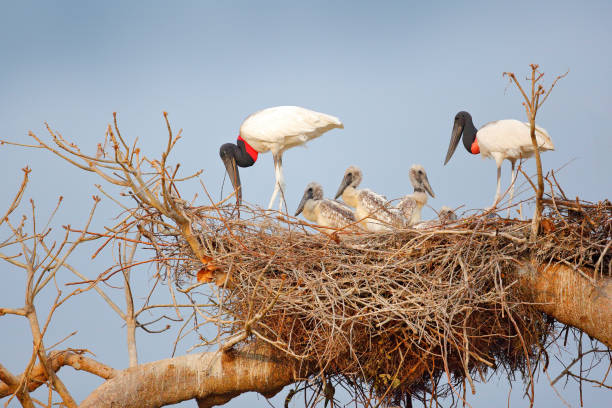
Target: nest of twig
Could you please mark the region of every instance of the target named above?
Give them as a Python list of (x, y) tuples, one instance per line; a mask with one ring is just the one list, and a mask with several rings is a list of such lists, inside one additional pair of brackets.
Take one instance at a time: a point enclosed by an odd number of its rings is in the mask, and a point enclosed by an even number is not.
[[(502, 368), (527, 376), (552, 329), (552, 323), (532, 305), (521, 301), (515, 270), (517, 263), (534, 258), (541, 262), (568, 262), (576, 267), (587, 266), (611, 275), (612, 206), (608, 203), (549, 202), (545, 210), (541, 236), (535, 244), (528, 241), (530, 222), (482, 215), (461, 219), (455, 224), (420, 230), (404, 229), (390, 233), (364, 234), (314, 229), (299, 221), (268, 212), (242, 209), (242, 218), (236, 217), (232, 208), (190, 208), (190, 216), (216, 265), (231, 276), (214, 313), (220, 328), (218, 341), (258, 339), (269, 343), (329, 375), (339, 376), (354, 387), (366, 385), (380, 398), (400, 396), (422, 391), (436, 395), (482, 378), (487, 371)], [(193, 262), (180, 262), (175, 269), (178, 281), (194, 275), (201, 265), (184, 242), (162, 249), (164, 258), (192, 258)], [(446, 389), (438, 389), (439, 379), (446, 379)]]

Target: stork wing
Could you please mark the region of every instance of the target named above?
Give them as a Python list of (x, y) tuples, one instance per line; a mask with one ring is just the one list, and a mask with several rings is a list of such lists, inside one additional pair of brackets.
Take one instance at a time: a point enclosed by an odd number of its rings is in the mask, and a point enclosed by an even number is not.
[[(521, 152), (532, 152), (533, 150), (530, 134), (530, 124), (516, 120), (508, 119), (488, 123), (479, 129), (477, 135), (478, 143), (482, 152), (516, 152), (515, 156), (519, 156)], [(536, 138), (541, 150), (554, 150), (554, 146), (552, 140), (546, 130), (536, 125)]]
[(342, 228), (348, 225), (356, 222), (356, 220), (353, 211), (347, 207), (335, 201), (327, 199), (319, 201), (319, 211), (325, 218), (327, 220), (330, 227), (338, 228)]
[(406, 220), (410, 221), (412, 217), (413, 213), (417, 207), (417, 202), (413, 198), (409, 196), (405, 196), (400, 202), (397, 207), (400, 213)]
[(361, 218), (368, 216), (379, 220), (391, 225), (401, 225), (402, 221), (400, 216), (397, 213), (393, 212), (391, 206), (386, 198), (368, 189), (361, 189), (358, 198), (361, 209), (366, 214), (357, 214), (357, 218)]
[[(295, 146), (303, 144), (309, 140), (317, 137), (334, 128), (344, 128), (341, 122), (337, 117), (295, 106), (280, 106), (262, 110), (251, 115), (241, 124), (240, 135), (260, 152), (269, 150), (276, 151), (282, 151)], [(263, 150), (257, 148), (260, 144)]]

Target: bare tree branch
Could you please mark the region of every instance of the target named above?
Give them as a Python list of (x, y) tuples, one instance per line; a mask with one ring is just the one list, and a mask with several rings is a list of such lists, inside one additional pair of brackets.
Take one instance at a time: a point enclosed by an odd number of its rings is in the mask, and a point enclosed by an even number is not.
[[(569, 69), (565, 74), (557, 77), (547, 92), (539, 82), (545, 74), (538, 71), (539, 66), (536, 64), (531, 64), (531, 77), (528, 79), (531, 86), (531, 93), (529, 98), (513, 72), (504, 72), (503, 75), (509, 77), (511, 81), (515, 84), (521, 93), (524, 99), (523, 105), (525, 106), (530, 127), (530, 134), (536, 162), (537, 172), (537, 188), (535, 189), (536, 197), (536, 208), (532, 219), (531, 240), (535, 242), (540, 226), (540, 222), (542, 215), (542, 201), (544, 189), (542, 165), (539, 148), (536, 136), (536, 119), (537, 113), (547, 98), (558, 81), (569, 73)], [(541, 95), (545, 95), (544, 96), (540, 102)]]
[[(47, 359), (49, 369), (55, 373), (62, 367), (67, 365), (72, 367), (76, 370), (85, 371), (107, 380), (113, 378), (117, 373), (117, 371), (105, 365), (83, 355), (82, 352), (75, 352), (71, 350), (65, 350), (61, 351), (54, 351), (48, 354)], [(27, 380), (28, 388), (29, 393), (45, 383), (49, 379), (43, 366), (39, 363), (33, 367)], [(0, 399), (12, 394), (18, 384), (24, 382), (23, 373), (17, 377), (13, 377), (15, 381), (12, 384), (1, 377), (4, 383), (0, 383)], [(0, 372), (2, 368), (0, 365)]]
[(12, 202), (4, 215), (0, 220), (0, 225), (5, 222), (7, 218), (19, 205), (23, 196), (25, 189), (29, 181), (29, 175), (31, 171), (28, 166), (22, 169), (24, 173), (22, 182)]

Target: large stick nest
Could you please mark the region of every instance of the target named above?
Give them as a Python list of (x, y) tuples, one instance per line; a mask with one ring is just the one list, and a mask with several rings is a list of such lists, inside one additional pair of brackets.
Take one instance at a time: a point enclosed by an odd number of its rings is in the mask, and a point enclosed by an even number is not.
[[(460, 219), (457, 223), (423, 230), (402, 229), (391, 233), (370, 234), (314, 229), (297, 220), (260, 210), (242, 208), (242, 217), (237, 217), (234, 208), (197, 207), (188, 209), (192, 221), (215, 264), (230, 276), (226, 289), (218, 291), (218, 307), (205, 312), (219, 324), (221, 342), (234, 338), (267, 341), (319, 371), (342, 378), (352, 385), (365, 384), (380, 397), (413, 394), (418, 391), (430, 392), (435, 395), (484, 377), (487, 371), (503, 368), (510, 374), (519, 373), (527, 377), (552, 330), (552, 322), (521, 296), (516, 274), (517, 264), (533, 258), (542, 264), (562, 262), (578, 268), (587, 267), (611, 276), (612, 256), (609, 251), (612, 227), (612, 207), (608, 201), (595, 204), (563, 201), (548, 204), (545, 209), (541, 235), (535, 244), (529, 242), (530, 222), (478, 215)], [(178, 281), (191, 280), (202, 265), (193, 256), (187, 243), (180, 241), (177, 245), (165, 247), (160, 255), (167, 259), (189, 258), (193, 261), (177, 263), (175, 271)], [(440, 379), (446, 379), (446, 389), (437, 389)]]

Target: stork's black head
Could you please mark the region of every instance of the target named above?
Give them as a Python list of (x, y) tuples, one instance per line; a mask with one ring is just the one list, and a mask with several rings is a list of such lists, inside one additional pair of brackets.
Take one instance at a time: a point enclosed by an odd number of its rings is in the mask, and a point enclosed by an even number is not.
[(236, 191), (237, 202), (239, 205), (242, 197), (240, 178), (239, 176), (238, 167), (249, 167), (253, 165), (257, 159), (257, 151), (253, 149), (250, 145), (247, 145), (244, 139), (239, 134), (237, 144), (230, 143), (226, 143), (221, 146), (219, 153), (229, 175), (233, 186)]
[(460, 111), (455, 115), (451, 138), (444, 164), (447, 164), (455, 151), (459, 141), (463, 134), (463, 139), (464, 145), (469, 152), (470, 148), (476, 136), (476, 130), (473, 124), (471, 115), (465, 111)]
[(468, 121), (472, 121), (472, 118), (470, 114), (466, 111), (459, 111), (455, 116), (455, 122), (460, 121), (462, 121), (464, 124), (468, 122)]

